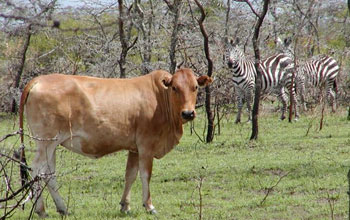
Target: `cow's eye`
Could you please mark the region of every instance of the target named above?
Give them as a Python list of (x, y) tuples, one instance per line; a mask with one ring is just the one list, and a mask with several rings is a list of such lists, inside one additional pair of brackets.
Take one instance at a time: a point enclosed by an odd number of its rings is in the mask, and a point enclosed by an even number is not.
[(198, 90), (198, 85), (196, 85), (195, 88), (195, 90)]
[(172, 88), (174, 92), (177, 92), (177, 88), (173, 86)]

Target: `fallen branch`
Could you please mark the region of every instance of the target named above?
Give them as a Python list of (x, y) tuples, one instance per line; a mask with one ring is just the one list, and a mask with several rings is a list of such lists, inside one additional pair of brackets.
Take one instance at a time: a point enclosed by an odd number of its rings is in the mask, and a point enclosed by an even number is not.
[(265, 195), (265, 196), (260, 203), (260, 206), (262, 206), (266, 200), (269, 195), (273, 190), (281, 181), (282, 179), (288, 175), (289, 175), (290, 172), (287, 172), (287, 173), (281, 176), (280, 177), (276, 183), (272, 186), (268, 188), (267, 187), (267, 191)]

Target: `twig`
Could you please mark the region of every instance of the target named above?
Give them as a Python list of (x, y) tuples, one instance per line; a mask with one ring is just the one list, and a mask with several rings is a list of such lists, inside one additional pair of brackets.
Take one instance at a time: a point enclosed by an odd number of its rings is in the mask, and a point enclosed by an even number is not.
[(331, 195), (330, 197), (329, 192), (327, 192), (327, 200), (330, 207), (330, 213), (331, 211), (330, 215), (331, 213), (331, 219), (334, 220), (334, 198), (331, 198)]
[(252, 5), (249, 1), (250, 0), (234, 0), (237, 2), (246, 2), (250, 8), (253, 13), (259, 18), (261, 18), (261, 15), (256, 12)]
[(193, 131), (202, 143), (204, 143), (204, 140), (199, 136), (200, 135), (196, 132), (195, 127), (193, 122), (193, 127), (191, 127), (191, 133)]
[(321, 113), (320, 125), (319, 130), (320, 131), (322, 130), (323, 126), (324, 117), (325, 103), (323, 95), (323, 93), (321, 93), (322, 106)]
[(32, 171), (32, 169), (28, 166), (22, 162), (5, 154), (1, 153), (0, 152), (0, 157), (6, 157), (6, 158), (11, 160), (17, 163), (18, 163), (23, 166), (30, 171)]
[(0, 203), (3, 202), (13, 199), (13, 198), (25, 189), (32, 185), (33, 184), (35, 184), (33, 183), (37, 181), (41, 178), (38, 176), (37, 175), (34, 179), (29, 182), (28, 182), (15, 192), (6, 198), (2, 199), (0, 199)]
[(13, 136), (20, 134), (20, 131), (19, 130), (11, 134), (8, 134), (4, 136), (0, 139), (0, 143), (1, 142), (10, 137)]
[[(7, 217), (8, 216), (18, 207), (24, 204), (22, 201), (28, 193), (30, 190), (30, 188), (28, 188), (25, 193), (22, 197), (17, 203), (17, 204), (12, 206), (10, 211), (6, 212), (1, 218), (0, 216), (0, 220), (5, 220)], [(28, 197), (23, 201), (25, 202), (29, 201)], [(9, 207), (4, 207), (7, 208)]]
[(305, 136), (308, 136), (309, 133), (311, 128), (312, 128), (312, 126), (313, 120), (309, 122), (307, 130)]
[[(35, 140), (40, 141), (54, 141), (58, 140), (57, 135), (55, 137), (51, 138), (42, 138), (35, 136), (34, 136), (28, 134), (24, 134), (23, 132), (23, 135)], [(12, 133), (13, 134), (8, 134), (4, 136), (0, 139), (0, 143), (1, 142), (8, 138), (22, 133), (22, 132), (23, 131), (19, 130)]]
[(287, 173), (281, 176), (280, 177), (276, 183), (272, 186), (268, 188), (267, 187), (267, 191), (264, 197), (260, 203), (260, 206), (262, 206), (266, 200), (269, 195), (273, 190), (281, 181), (282, 179), (288, 175), (289, 175), (290, 172), (287, 172)]
[(203, 219), (202, 218), (203, 206), (202, 189), (204, 178), (201, 174), (200, 176), (200, 179), (198, 185), (199, 201), (200, 202), (199, 207), (199, 220)]

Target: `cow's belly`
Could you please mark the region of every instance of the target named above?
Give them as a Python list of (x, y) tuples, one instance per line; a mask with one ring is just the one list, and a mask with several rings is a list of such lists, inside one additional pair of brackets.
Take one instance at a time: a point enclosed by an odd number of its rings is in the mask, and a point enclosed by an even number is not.
[(99, 158), (105, 155), (122, 150), (137, 151), (136, 145), (132, 141), (125, 137), (120, 139), (117, 136), (108, 138), (101, 136), (102, 137), (95, 136), (94, 138), (88, 137), (84, 137), (85, 135), (75, 136), (71, 137), (69, 136), (66, 140), (61, 143), (61, 145), (70, 150), (76, 153), (84, 155), (93, 158)]

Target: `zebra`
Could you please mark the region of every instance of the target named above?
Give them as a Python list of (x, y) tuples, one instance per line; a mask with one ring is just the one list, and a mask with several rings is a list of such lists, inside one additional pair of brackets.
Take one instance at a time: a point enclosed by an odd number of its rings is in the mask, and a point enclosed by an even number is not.
[[(238, 111), (235, 123), (241, 123), (241, 114), (244, 101), (246, 102), (248, 113), (249, 111), (248, 121), (251, 121), (251, 103), (255, 88), (255, 79), (257, 75), (254, 62), (246, 57), (242, 50), (238, 47), (239, 39), (234, 44), (232, 39), (227, 47), (226, 56), (228, 67), (232, 76), (233, 83), (236, 90), (238, 105)], [(290, 57), (280, 52), (279, 54), (271, 56), (260, 61), (260, 67), (262, 71), (262, 77), (261, 90), (262, 94), (270, 92), (277, 94), (279, 99), (282, 103), (282, 113), (280, 119), (285, 120), (285, 113), (287, 108), (288, 96), (286, 93), (286, 88), (289, 92), (292, 85), (292, 73), (294, 70), (294, 62)], [(295, 104), (295, 119), (299, 119), (299, 114), (297, 110), (297, 102), (295, 94), (295, 88), (293, 83), (292, 92), (292, 98)]]
[[(338, 91), (336, 78), (339, 72), (340, 68), (335, 59), (331, 57), (326, 55), (321, 54), (312, 57), (308, 61), (304, 62), (297, 61), (295, 62), (296, 68), (295, 80), (300, 96), (300, 100), (305, 112), (307, 110), (305, 98), (305, 84), (308, 84), (314, 87), (321, 87), (325, 86), (326, 92), (326, 96), (330, 105), (332, 106), (332, 112), (335, 112), (336, 106), (335, 99)], [(283, 42), (279, 37), (277, 40), (277, 45), (281, 48), (280, 50), (294, 58), (293, 49), (292, 51), (291, 45), (292, 39), (288, 36)]]
[(307, 110), (305, 99), (305, 84), (312, 85), (312, 86), (321, 88), (324, 86), (326, 90), (326, 96), (330, 105), (332, 106), (332, 112), (335, 112), (336, 108), (336, 102), (335, 104), (336, 95), (338, 91), (336, 78), (339, 72), (339, 66), (334, 58), (326, 55), (319, 55), (313, 57), (309, 60), (303, 63), (297, 65), (296, 75), (296, 79), (299, 90), (300, 96), (300, 100), (304, 110)]

